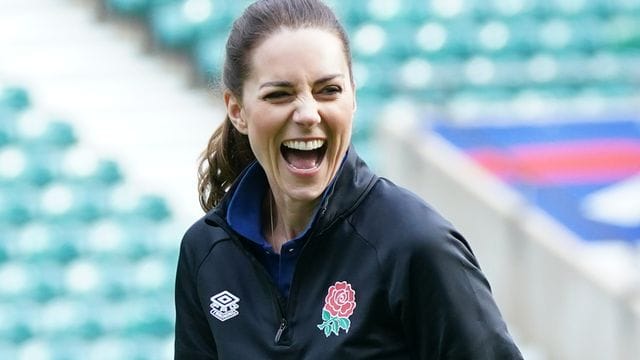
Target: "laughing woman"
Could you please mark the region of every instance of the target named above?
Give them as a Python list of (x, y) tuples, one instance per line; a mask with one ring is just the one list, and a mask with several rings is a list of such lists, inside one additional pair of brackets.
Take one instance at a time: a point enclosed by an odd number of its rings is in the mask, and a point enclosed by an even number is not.
[(250, 5), (234, 23), (227, 42), (223, 81), (227, 117), (213, 135), (203, 157), (200, 176), (200, 201), (207, 214), (188, 230), (182, 242), (176, 280), (176, 313), (175, 358), (182, 360), (219, 359), (522, 359), (491, 296), (490, 288), (466, 240), (455, 229), (415, 195), (372, 173), (350, 145), (356, 100), (348, 38), (332, 11), (319, 0), (262, 0)]

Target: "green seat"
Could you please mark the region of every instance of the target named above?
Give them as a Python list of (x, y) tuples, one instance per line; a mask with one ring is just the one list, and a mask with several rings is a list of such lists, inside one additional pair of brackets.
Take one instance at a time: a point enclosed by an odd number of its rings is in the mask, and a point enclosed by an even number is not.
[(0, 117), (0, 148), (1, 148), (10, 144), (13, 142), (13, 137), (11, 131), (8, 126), (6, 126), (9, 121), (8, 119), (3, 119), (1, 114)]
[(195, 41), (197, 33), (197, 24), (186, 17), (183, 11), (183, 3), (167, 3), (152, 9), (150, 13), (150, 26), (154, 37), (162, 47), (174, 49), (185, 49), (192, 45)]
[(25, 181), (25, 183), (33, 186), (37, 188), (42, 188), (48, 185), (53, 181), (56, 176), (53, 170), (49, 165), (39, 161), (35, 163), (30, 163), (26, 168), (21, 178)]
[(133, 16), (137, 16), (142, 17), (147, 15), (154, 7), (169, 3), (175, 2), (179, 2), (181, 0), (106, 0), (105, 3), (106, 8), (118, 14), (122, 15)]
[(604, 30), (605, 42), (611, 49), (622, 52), (640, 52), (640, 14), (633, 15), (619, 14), (619, 15), (611, 18), (607, 21)]
[(50, 278), (53, 274), (42, 273), (39, 277), (38, 281), (30, 293), (30, 298), (36, 302), (41, 304), (50, 302), (55, 299), (60, 297), (64, 292), (62, 287), (59, 283), (54, 280)]
[(144, 337), (155, 338), (165, 338), (172, 335), (174, 328), (172, 296), (154, 296), (152, 297), (138, 297), (130, 299), (127, 303), (126, 321), (122, 325), (122, 335), (126, 338)]
[(383, 56), (396, 58), (401, 61), (409, 57), (414, 56), (420, 53), (419, 49), (416, 45), (416, 29), (415, 25), (401, 20), (395, 21), (385, 26), (388, 36), (388, 41), (383, 50), (384, 52)]
[(83, 224), (90, 225), (94, 223), (106, 215), (105, 204), (100, 202), (99, 198), (93, 198), (87, 197), (76, 201), (71, 211), (74, 219)]
[(116, 161), (112, 160), (100, 160), (93, 175), (89, 180), (97, 182), (105, 185), (112, 186), (118, 184), (122, 182), (124, 178), (122, 171), (119, 165)]
[(77, 138), (75, 132), (71, 124), (65, 121), (57, 120), (53, 120), (47, 124), (45, 131), (40, 138), (34, 140), (38, 142), (38, 146), (45, 146), (55, 148), (66, 148), (77, 143)]
[(509, 53), (514, 54), (530, 54), (538, 51), (539, 46), (538, 37), (538, 31), (539, 21), (532, 17), (528, 16), (519, 16), (507, 20), (506, 23), (509, 30), (509, 38), (504, 50)]
[(5, 246), (6, 241), (7, 241), (5, 237), (7, 232), (5, 227), (5, 236), (1, 235), (0, 236), (0, 266), (11, 258), (8, 250)]
[(453, 19), (442, 22), (447, 32), (446, 40), (441, 50), (445, 56), (467, 57), (471, 55), (476, 45), (476, 40), (469, 34), (474, 34), (477, 26), (475, 21), (469, 17), (460, 17)]
[(81, 254), (78, 248), (79, 240), (72, 234), (61, 232), (63, 233), (58, 234), (59, 242), (49, 255), (50, 259), (57, 261), (63, 264), (67, 264), (78, 258)]
[(9, 108), (16, 111), (21, 111), (27, 109), (31, 103), (28, 91), (24, 88), (13, 86), (9, 86), (0, 89), (0, 107)]
[[(242, 10), (238, 8), (241, 1), (229, 1), (209, 0), (208, 16), (202, 16), (203, 19), (197, 23), (198, 40), (201, 38), (205, 38), (219, 33), (226, 35), (230, 29), (233, 21), (241, 12)], [(201, 4), (208, 0), (195, 0)], [(182, 6), (184, 6), (189, 1), (185, 1)], [(197, 15), (196, 11), (193, 15)]]
[(362, 2), (356, 1), (328, 0), (327, 4), (335, 10), (336, 14), (348, 30), (358, 26), (367, 21), (371, 20), (368, 13), (366, 6), (363, 6)]
[(354, 76), (358, 95), (364, 97), (374, 97), (380, 99), (387, 97), (393, 94), (398, 85), (393, 78), (385, 75), (391, 69), (395, 66), (395, 61), (392, 59), (378, 58), (380, 59), (355, 59), (353, 66)]
[(427, 2), (425, 1), (403, 0), (373, 0), (366, 2), (366, 6), (362, 6), (366, 11), (365, 15), (368, 20), (372, 20), (380, 23), (393, 25), (395, 23), (402, 23), (406, 24), (415, 23), (425, 20), (426, 15), (425, 11), (419, 6)]
[(218, 80), (219, 75), (222, 71), (224, 59), (224, 48), (226, 40), (226, 34), (221, 33), (214, 33), (207, 37), (199, 40), (195, 46), (193, 51), (196, 70), (202, 79), (209, 85), (212, 81)]
[(525, 74), (527, 73), (527, 63), (528, 57), (518, 54), (512, 54), (507, 53), (492, 57), (495, 65), (494, 78), (492, 82), (488, 85), (504, 89), (505, 90), (515, 92), (527, 86), (529, 79)]
[(120, 14), (131, 15), (143, 15), (148, 9), (150, 4), (150, 0), (106, 0), (105, 5), (107, 8)]
[(19, 202), (11, 202), (4, 205), (0, 212), (0, 223), (4, 223), (6, 227), (7, 226), (16, 227), (20, 227), (28, 223), (33, 219), (34, 215), (33, 211), (28, 204), (24, 204)]
[(34, 332), (32, 328), (28, 324), (24, 323), (16, 323), (9, 328), (7, 332), (3, 338), (7, 340), (16, 345), (24, 343), (29, 340), (33, 338)]
[(571, 25), (574, 30), (573, 33), (571, 48), (581, 52), (590, 53), (600, 50), (607, 46), (606, 40), (607, 28), (607, 22), (598, 17), (589, 15), (585, 15), (573, 20)]
[(170, 218), (171, 214), (167, 203), (165, 199), (159, 196), (155, 195), (146, 195), (138, 199), (138, 203), (134, 211), (134, 216), (140, 218), (152, 221), (153, 222), (159, 222), (164, 221)]

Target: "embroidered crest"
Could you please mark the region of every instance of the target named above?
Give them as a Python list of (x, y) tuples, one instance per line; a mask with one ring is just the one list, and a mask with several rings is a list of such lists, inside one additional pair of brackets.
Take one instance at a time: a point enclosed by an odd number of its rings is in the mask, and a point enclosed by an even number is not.
[(215, 295), (210, 298), (211, 303), (210, 306), (212, 310), (210, 312), (214, 317), (221, 321), (225, 321), (234, 317), (239, 314), (238, 310), (239, 306), (237, 303), (241, 300), (240, 299), (228, 291), (225, 290)]
[(356, 306), (355, 297), (355, 293), (350, 284), (345, 281), (340, 281), (329, 287), (328, 292), (325, 298), (325, 304), (322, 311), (322, 323), (317, 325), (319, 329), (324, 331), (325, 336), (328, 337), (332, 333), (339, 337), (339, 330), (343, 329), (348, 333), (351, 323), (349, 318), (353, 313)]

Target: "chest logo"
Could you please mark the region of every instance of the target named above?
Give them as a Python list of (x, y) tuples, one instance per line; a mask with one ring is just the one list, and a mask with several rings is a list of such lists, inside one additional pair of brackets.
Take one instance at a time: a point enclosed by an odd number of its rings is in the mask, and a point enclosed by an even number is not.
[(325, 298), (325, 303), (322, 312), (322, 323), (316, 326), (323, 331), (326, 337), (329, 337), (332, 333), (339, 337), (339, 330), (344, 329), (348, 334), (351, 324), (349, 318), (353, 313), (356, 306), (355, 293), (350, 284), (345, 281), (339, 281), (329, 287), (328, 292)]
[(239, 314), (238, 310), (239, 306), (238, 303), (240, 299), (228, 291), (225, 290), (215, 295), (210, 298), (211, 303), (210, 306), (210, 314), (220, 321), (225, 321), (234, 317)]

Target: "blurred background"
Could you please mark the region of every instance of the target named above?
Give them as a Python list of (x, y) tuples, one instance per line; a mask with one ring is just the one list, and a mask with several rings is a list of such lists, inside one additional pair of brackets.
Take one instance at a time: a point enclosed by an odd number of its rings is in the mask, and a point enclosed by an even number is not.
[[(463, 231), (476, 252), (510, 328), (527, 359), (640, 359), (640, 0), (329, 0), (345, 25), (352, 40), (358, 104), (353, 141), (362, 157), (378, 172), (422, 195)], [(213, 0), (0, 0), (0, 359), (172, 359), (173, 286), (179, 241), (187, 227), (202, 215), (196, 196), (197, 158), (224, 115), (216, 86), (230, 23), (249, 2)]]

